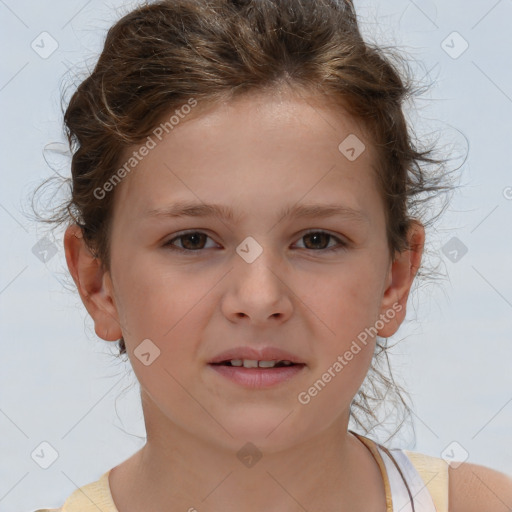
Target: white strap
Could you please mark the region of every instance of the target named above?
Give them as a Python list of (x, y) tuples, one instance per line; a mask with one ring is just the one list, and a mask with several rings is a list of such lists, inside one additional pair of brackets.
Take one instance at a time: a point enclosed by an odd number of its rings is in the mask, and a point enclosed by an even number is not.
[[(412, 463), (405, 453), (400, 449), (396, 448), (389, 450), (398, 464), (409, 486), (410, 491), (414, 501), (415, 512), (437, 512), (433, 501), (431, 495), (421, 477)], [(390, 485), (393, 505), (393, 512), (413, 512), (406, 486), (395, 465), (386, 453), (377, 445), (385, 464)]]

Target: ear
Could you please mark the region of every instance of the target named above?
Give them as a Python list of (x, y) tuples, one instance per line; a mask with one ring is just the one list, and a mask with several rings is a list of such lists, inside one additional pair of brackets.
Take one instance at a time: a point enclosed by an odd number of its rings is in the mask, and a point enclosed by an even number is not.
[(64, 236), (64, 244), (66, 260), (68, 268), (76, 285), (82, 301), (93, 320), (97, 336), (107, 341), (116, 341), (122, 337), (118, 314), (114, 299), (112, 281), (109, 272), (104, 270), (100, 260), (91, 253), (84, 240), (81, 228), (74, 223), (66, 229)]
[(406, 308), (408, 296), (413, 282), (421, 263), (425, 239), (425, 231), (423, 226), (418, 220), (413, 220), (409, 228), (407, 236), (408, 240), (409, 248), (401, 253), (397, 253), (396, 257), (391, 264), (386, 283), (387, 287), (383, 295), (381, 306), (380, 316), (385, 326), (378, 330), (378, 336), (385, 338), (390, 337), (396, 332), (406, 316)]

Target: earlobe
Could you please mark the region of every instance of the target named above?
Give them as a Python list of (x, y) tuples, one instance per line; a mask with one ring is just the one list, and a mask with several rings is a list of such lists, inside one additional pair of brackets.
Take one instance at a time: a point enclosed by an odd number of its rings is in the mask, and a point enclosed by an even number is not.
[(407, 301), (411, 287), (417, 272), (420, 267), (425, 238), (425, 231), (423, 226), (418, 220), (413, 220), (408, 231), (408, 242), (409, 248), (396, 255), (395, 260), (391, 263), (389, 272), (386, 278), (387, 279), (386, 288), (383, 296), (380, 315), (381, 318), (385, 317), (391, 319), (385, 323), (383, 328), (378, 330), (378, 336), (386, 338), (392, 336), (398, 329), (405, 318)]
[(101, 261), (92, 254), (83, 237), (81, 229), (78, 225), (74, 224), (67, 228), (64, 237), (64, 244), (67, 266), (76, 285), (82, 301), (95, 324), (95, 331), (98, 336), (107, 341), (116, 341), (122, 337), (118, 314), (113, 295), (113, 290), (109, 273), (102, 266)]

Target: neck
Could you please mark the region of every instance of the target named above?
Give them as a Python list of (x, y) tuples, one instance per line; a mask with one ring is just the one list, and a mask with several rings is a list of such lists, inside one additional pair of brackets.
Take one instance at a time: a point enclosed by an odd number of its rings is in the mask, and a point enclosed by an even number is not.
[(112, 470), (110, 477), (111, 492), (119, 512), (145, 511), (154, 512), (172, 508), (178, 510), (208, 510), (228, 512), (243, 510), (249, 512), (268, 510), (290, 511), (323, 509), (341, 511), (365, 510), (369, 512), (385, 510), (385, 497), (383, 481), (377, 464), (368, 450), (355, 436), (347, 431), (348, 417), (339, 420), (312, 438), (284, 450), (260, 450), (241, 441), (236, 448), (214, 444), (191, 433), (168, 421), (150, 421), (155, 416), (145, 411), (147, 438), (147, 444), (129, 459)]

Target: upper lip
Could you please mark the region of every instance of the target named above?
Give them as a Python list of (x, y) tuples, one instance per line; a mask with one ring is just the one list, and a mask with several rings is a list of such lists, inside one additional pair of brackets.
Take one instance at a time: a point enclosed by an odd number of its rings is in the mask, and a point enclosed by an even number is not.
[(273, 360), (280, 361), (287, 360), (297, 364), (305, 364), (300, 358), (289, 352), (278, 348), (268, 346), (259, 348), (258, 349), (246, 346), (239, 346), (227, 350), (220, 353), (212, 359), (209, 363), (210, 364), (239, 359), (246, 360), (269, 361)]

